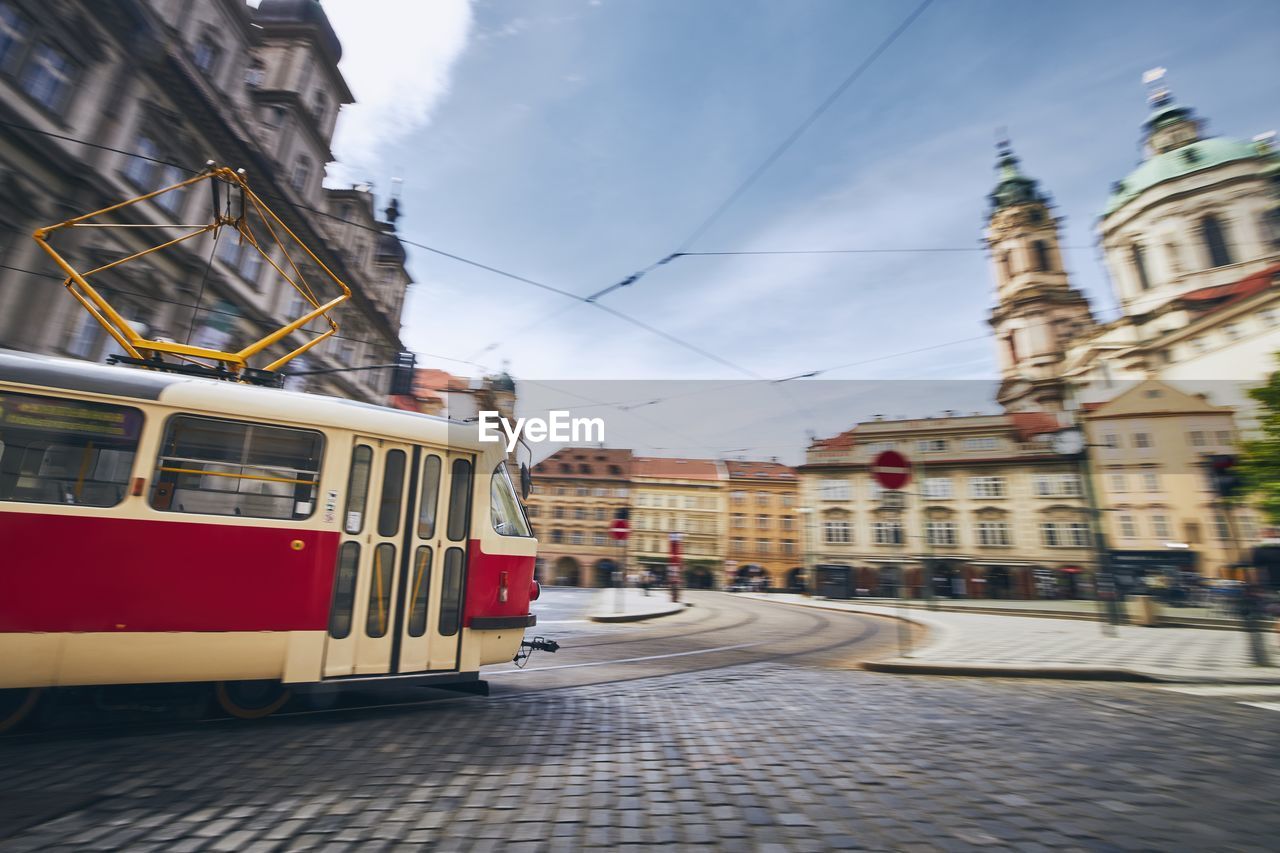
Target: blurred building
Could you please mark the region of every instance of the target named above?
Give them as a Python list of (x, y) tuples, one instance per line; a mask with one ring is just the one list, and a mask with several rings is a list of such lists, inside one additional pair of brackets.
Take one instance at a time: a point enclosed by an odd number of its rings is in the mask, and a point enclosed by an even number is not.
[(634, 457), (632, 467), (633, 506), (630, 557), (632, 564), (643, 568), (660, 569), (668, 565), (670, 558), (670, 535), (680, 535), (684, 585), (690, 588), (713, 589), (724, 570), (726, 548), (726, 488), (728, 478), (723, 464), (714, 460), (658, 457)]
[[(842, 434), (813, 442), (799, 471), (801, 511), (810, 534), (809, 563), (851, 566), (857, 586), (872, 595), (920, 597), (931, 582), (936, 595), (1003, 598), (1029, 598), (1085, 594), (1082, 578), (1095, 570), (1090, 520), (1078, 463), (1055, 453), (1050, 441), (1063, 422), (1054, 413), (1021, 413), (862, 422)], [(876, 455), (889, 449), (900, 451), (914, 466), (913, 478), (905, 491), (880, 489), (869, 470)]]
[(1231, 408), (1213, 405), (1199, 395), (1188, 394), (1160, 381), (1148, 380), (1105, 403), (1089, 405), (1083, 418), (1091, 452), (1094, 480), (1110, 549), (1137, 565), (1144, 562), (1155, 568), (1178, 562), (1209, 577), (1227, 575), (1226, 567), (1247, 557), (1249, 547), (1257, 541), (1258, 529), (1253, 509), (1240, 506), (1232, 517), (1212, 490), (1206, 467), (1210, 455), (1235, 453), (1236, 428)]
[(1271, 354), (1280, 349), (1280, 157), (1265, 136), (1252, 142), (1208, 135), (1205, 123), (1162, 88), (1151, 94), (1151, 112), (1142, 127), (1144, 161), (1130, 174), (1114, 184), (1098, 221), (1098, 233), (1121, 315), (1110, 323), (1097, 322), (1083, 294), (1071, 287), (1059, 245), (1060, 222), (1037, 182), (1023, 174), (1008, 144), (1001, 147), (986, 236), (996, 281), (996, 305), (990, 317), (997, 339), (1002, 378), (998, 401), (1009, 410), (1063, 409), (1077, 402), (1110, 399), (1126, 384), (1149, 378), (1214, 381), (1204, 387), (1215, 402), (1250, 408), (1242, 389), (1276, 368)]
[(505, 370), (493, 375), (476, 378), (457, 376), (441, 369), (421, 368), (414, 372), (413, 394), (393, 397), (391, 401), (394, 407), (464, 421), (476, 420), (482, 411), (495, 411), (508, 420), (513, 420), (517, 399), (515, 380)]
[(728, 478), (728, 523), (723, 582), (727, 586), (737, 581), (759, 580), (776, 589), (796, 588), (802, 584), (804, 577), (800, 517), (796, 510), (799, 479), (794, 469), (776, 462), (730, 460), (722, 462)]
[(534, 487), (527, 503), (528, 514), (538, 540), (537, 578), (544, 583), (578, 586), (609, 586), (624, 548), (609, 535), (616, 511), (630, 505), (630, 480), (633, 462), (631, 450), (565, 447), (533, 466)]
[[(123, 0), (85, 4), (0, 0), (0, 203), (0, 346), (100, 361), (115, 344), (63, 289), (53, 264), (30, 238), (32, 230), (180, 181), (210, 160), (245, 170), (253, 188), (355, 295), (336, 312), (340, 333), (288, 366), (296, 371), (391, 363), (400, 349), (400, 313), (410, 279), (395, 224), (400, 212), (394, 200), (380, 219), (369, 189), (327, 190), (321, 184), (340, 107), (353, 99), (337, 67), (342, 48), (319, 3), (312, 0), (264, 0), (255, 11), (241, 0)], [(233, 350), (304, 313), (302, 296), (252, 250), (224, 234), (220, 241), (206, 235), (91, 278), (123, 315), (155, 336)], [(58, 244), (81, 270), (130, 254), (164, 229), (78, 229), (58, 234)], [(206, 223), (212, 214), (209, 192), (173, 192), (128, 209), (132, 224)], [(290, 386), (384, 403), (389, 370), (294, 377)], [(287, 270), (288, 262), (277, 252), (272, 259)]]

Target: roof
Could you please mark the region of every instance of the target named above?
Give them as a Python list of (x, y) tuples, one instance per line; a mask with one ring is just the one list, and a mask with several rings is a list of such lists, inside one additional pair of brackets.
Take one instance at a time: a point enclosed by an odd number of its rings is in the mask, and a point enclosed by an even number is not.
[(534, 465), (532, 470), (535, 475), (542, 478), (592, 479), (628, 479), (632, 470), (632, 451), (628, 449), (603, 448), (563, 447)]
[(1019, 437), (1019, 441), (1025, 441), (1029, 438), (1039, 435), (1057, 432), (1064, 428), (1056, 413), (1031, 411), (1029, 412), (1014, 412), (1007, 415), (1010, 422)]
[(700, 459), (653, 457), (634, 457), (632, 470), (633, 476), (660, 479), (706, 480), (717, 481), (721, 479), (719, 467), (714, 460)]
[(769, 461), (750, 461), (731, 460), (723, 462), (731, 480), (778, 481), (794, 481), (798, 478), (794, 469), (780, 463)]
[(1275, 264), (1235, 282), (1197, 289), (1181, 295), (1178, 299), (1190, 309), (1205, 314), (1222, 309), (1260, 293), (1276, 285), (1280, 278), (1280, 264)]
[(1149, 188), (1163, 182), (1236, 161), (1268, 157), (1256, 144), (1224, 137), (1215, 137), (1200, 140), (1148, 158), (1124, 179), (1117, 182), (1102, 214), (1106, 217)]
[(1211, 404), (1201, 395), (1188, 393), (1160, 380), (1149, 379), (1139, 383), (1113, 398), (1087, 410), (1085, 416), (1087, 420), (1156, 415), (1214, 415), (1233, 416), (1233, 408)]

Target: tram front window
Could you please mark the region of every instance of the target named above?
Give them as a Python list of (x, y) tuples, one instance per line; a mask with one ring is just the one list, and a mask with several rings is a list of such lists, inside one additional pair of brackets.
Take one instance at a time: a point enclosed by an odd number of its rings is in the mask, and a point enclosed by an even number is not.
[(491, 481), (491, 522), (495, 531), (501, 535), (527, 537), (532, 535), (529, 525), (516, 497), (514, 488), (509, 476), (505, 463), (499, 463), (495, 469)]
[(121, 502), (126, 494), (143, 418), (141, 411), (133, 408), (36, 395), (0, 393), (0, 500), (7, 501), (109, 507)]

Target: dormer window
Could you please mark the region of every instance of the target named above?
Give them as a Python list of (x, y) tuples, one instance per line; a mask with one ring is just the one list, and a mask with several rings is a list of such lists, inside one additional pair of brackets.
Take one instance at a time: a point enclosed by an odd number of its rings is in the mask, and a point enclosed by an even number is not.
[(222, 52), (209, 35), (205, 34), (201, 36), (192, 53), (192, 60), (199, 70), (208, 77), (214, 77), (217, 71)]

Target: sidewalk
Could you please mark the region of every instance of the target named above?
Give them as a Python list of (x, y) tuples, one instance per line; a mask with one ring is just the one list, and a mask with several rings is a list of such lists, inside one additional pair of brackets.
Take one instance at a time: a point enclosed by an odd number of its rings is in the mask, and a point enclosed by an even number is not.
[(935, 611), (809, 598), (800, 595), (750, 594), (752, 598), (786, 604), (904, 619), (928, 628), (929, 635), (918, 647), (892, 659), (863, 662), (866, 668), (881, 671), (928, 674), (1080, 678), (1201, 683), (1280, 683), (1280, 650), (1273, 630), (1262, 635), (1273, 666), (1260, 668), (1251, 664), (1248, 634), (1235, 630), (1206, 631), (1193, 628), (1147, 628), (1121, 625), (1112, 637), (1104, 634), (1100, 623), (1068, 619), (1027, 617), (1011, 619), (1003, 615)]
[[(901, 606), (939, 611), (972, 612), (1092, 621), (1097, 619), (1099, 604), (1092, 600), (1003, 600), (935, 598), (932, 606), (918, 599), (906, 600), (873, 597), (856, 599), (860, 603), (894, 607)], [(1157, 608), (1162, 624), (1173, 627), (1239, 630), (1240, 624), (1238, 617), (1224, 613), (1221, 608), (1201, 607), (1175, 607), (1159, 604)]]
[(617, 588), (601, 589), (595, 600), (592, 611), (588, 615), (589, 620), (597, 622), (622, 622), (637, 621), (671, 615), (683, 611), (687, 605), (685, 602), (673, 603), (668, 589), (653, 590), (646, 596), (643, 590), (634, 588), (623, 588), (621, 600), (622, 606), (619, 610), (619, 597)]

